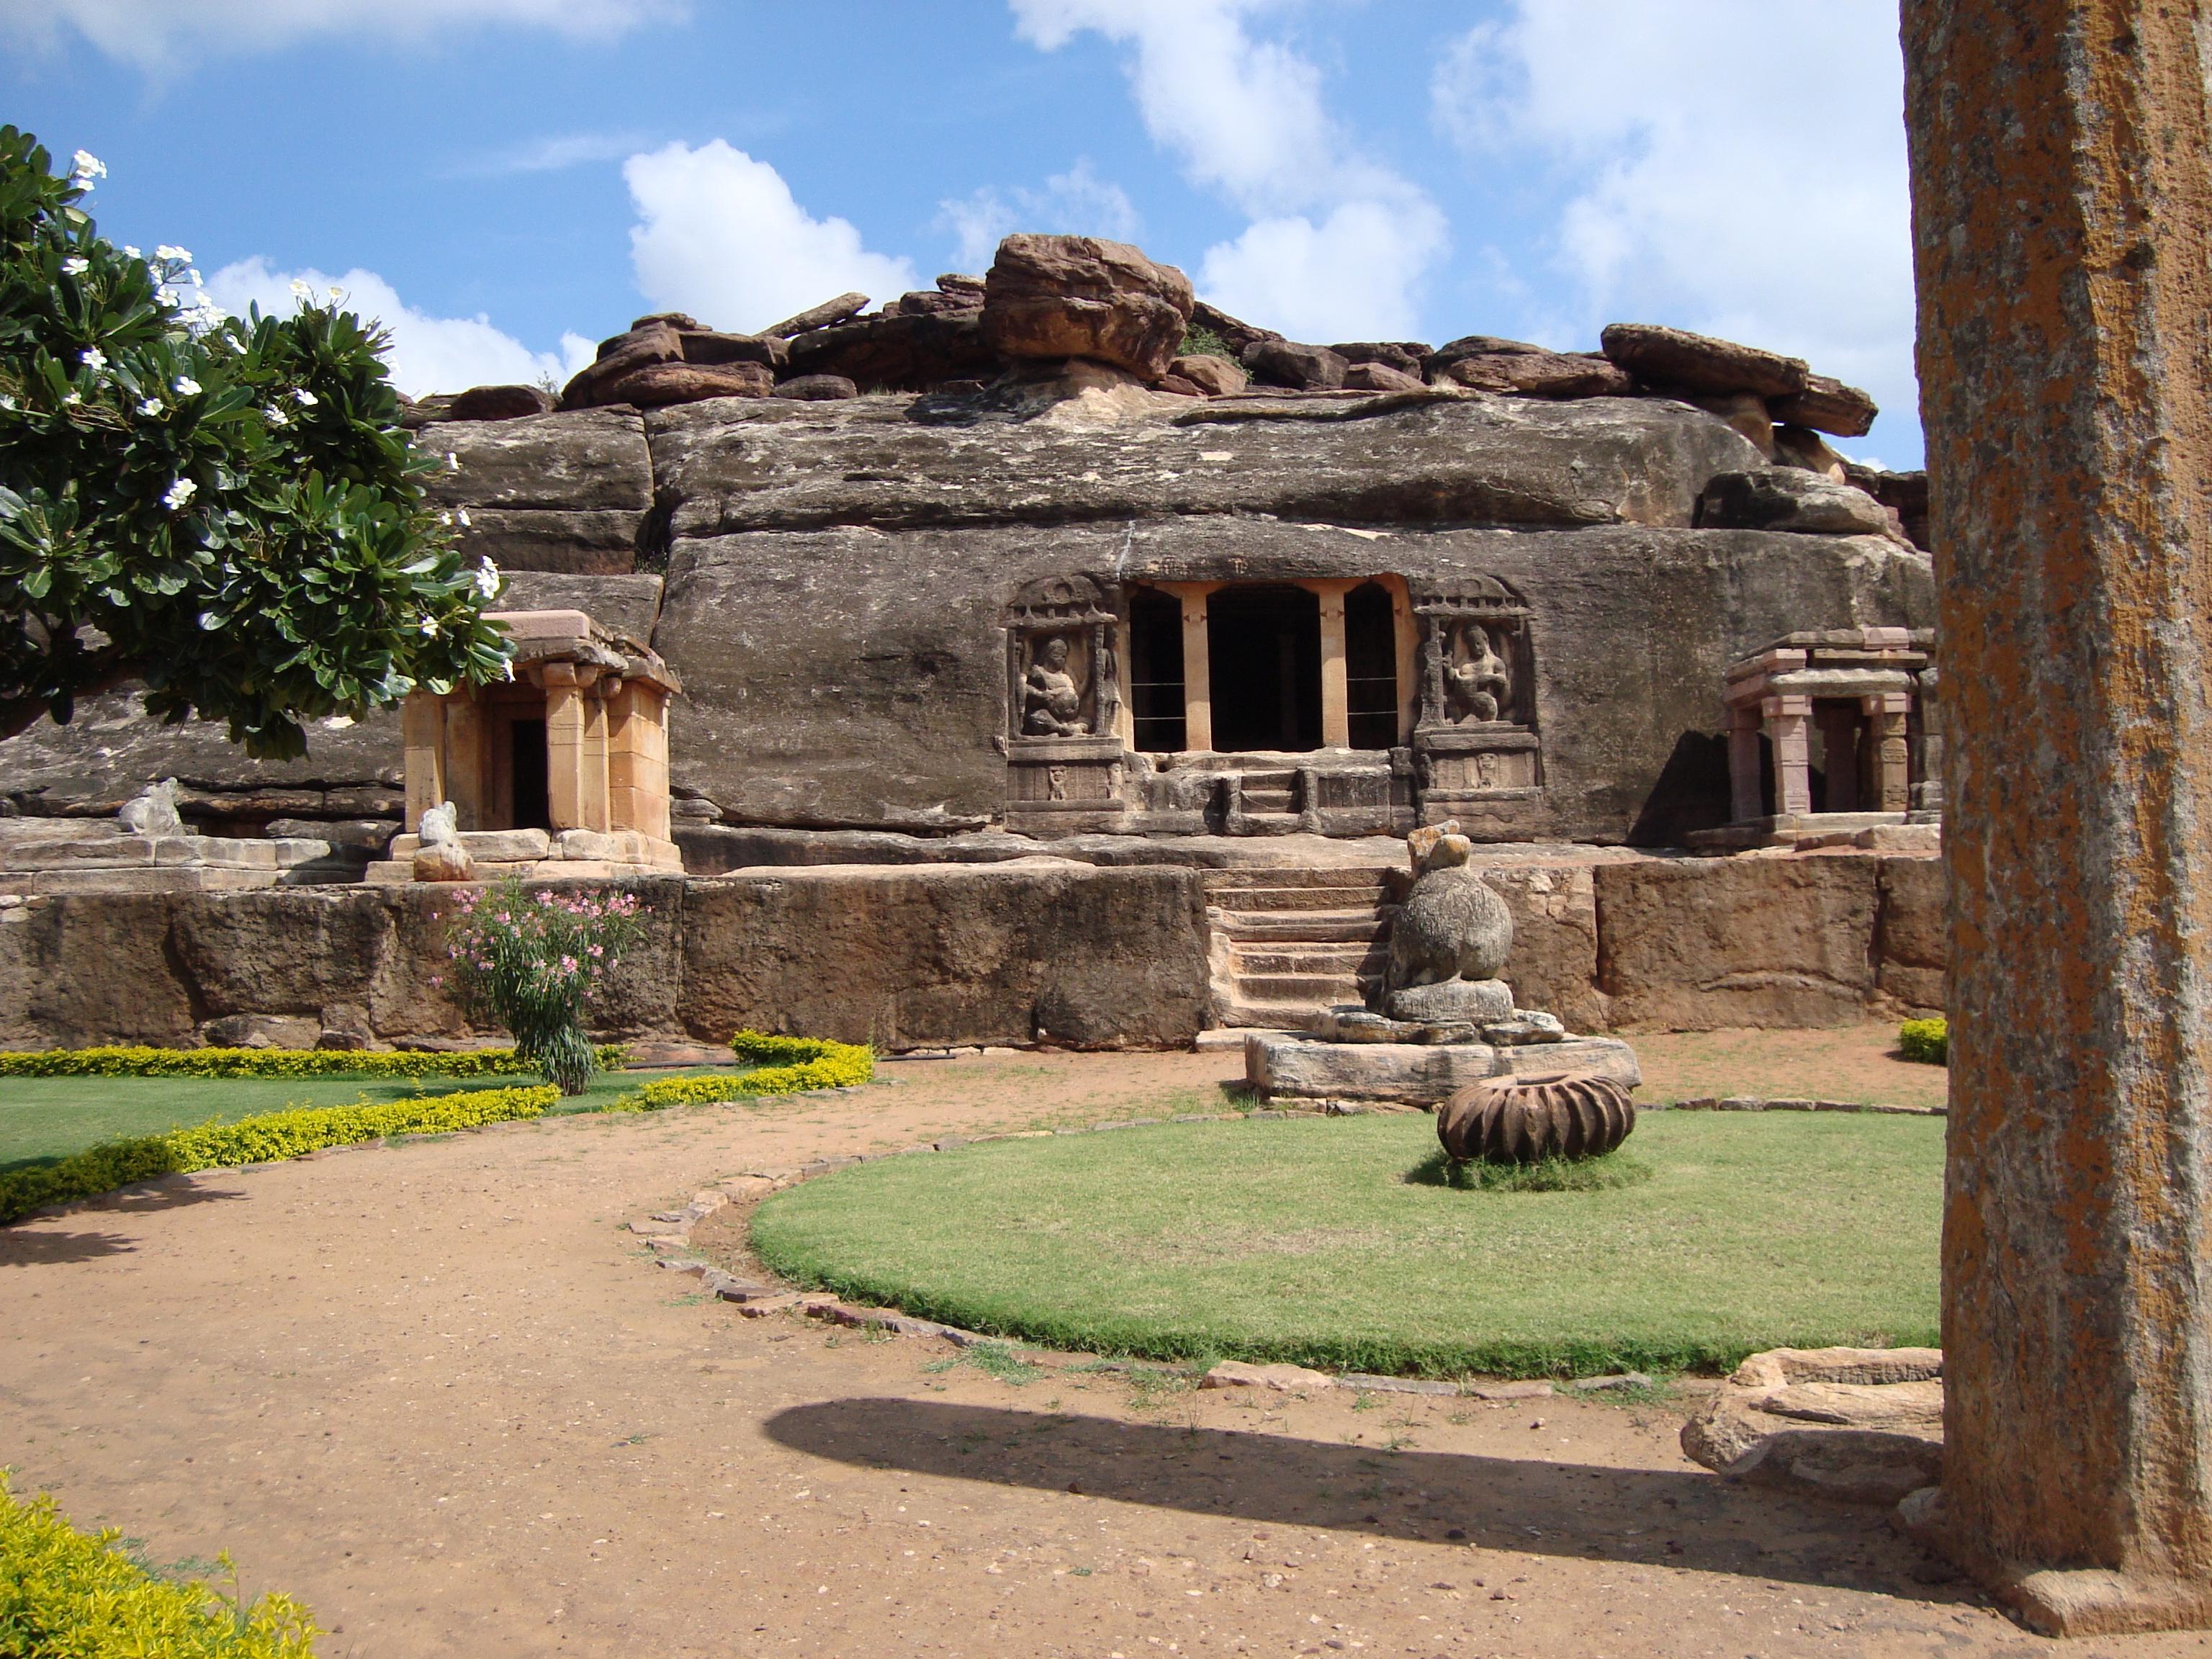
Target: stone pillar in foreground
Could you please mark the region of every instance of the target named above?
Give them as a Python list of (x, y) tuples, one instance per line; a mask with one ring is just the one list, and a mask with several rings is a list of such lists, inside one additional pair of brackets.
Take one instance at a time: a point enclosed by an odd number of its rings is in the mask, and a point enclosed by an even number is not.
[(1943, 1251), (1946, 1446), (1943, 1486), (1906, 1500), (1905, 1519), (2045, 1631), (2070, 1634), (2194, 1625), (2212, 1620), (2212, 184), (2200, 0), (1904, 0), (1923, 394), (1935, 504), (1943, 679), (1951, 945), (1951, 1099)]

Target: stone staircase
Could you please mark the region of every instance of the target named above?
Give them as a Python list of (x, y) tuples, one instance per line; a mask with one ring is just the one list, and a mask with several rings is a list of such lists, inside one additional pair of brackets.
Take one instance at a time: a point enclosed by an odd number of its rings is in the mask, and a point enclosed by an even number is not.
[(1211, 941), (1211, 973), (1217, 1023), (1231, 1026), (1303, 1029), (1310, 1017), (1339, 1003), (1359, 1003), (1384, 966), (1390, 908), (1383, 867), (1218, 870), (1206, 874)]

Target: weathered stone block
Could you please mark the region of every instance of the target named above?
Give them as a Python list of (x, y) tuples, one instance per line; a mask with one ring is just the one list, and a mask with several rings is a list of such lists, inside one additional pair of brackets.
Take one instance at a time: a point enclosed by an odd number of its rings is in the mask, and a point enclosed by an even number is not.
[(1881, 992), (1909, 1011), (1941, 1012), (1945, 1006), (1945, 981), (1949, 961), (1945, 868), (1940, 858), (1888, 857), (1880, 860), (1880, 908), (1876, 942), (1877, 980)]
[(1705, 1030), (1731, 1026), (1814, 1026), (1845, 1024), (1865, 1018), (1875, 989), (1872, 956), (1880, 861), (1869, 855), (1826, 855), (1665, 860), (1604, 865), (1595, 870), (1600, 943), (1599, 988), (1609, 997), (1613, 1030)]
[(644, 511), (653, 504), (653, 466), (640, 416), (627, 410), (587, 410), (491, 422), (445, 422), (426, 428), (414, 440), (417, 448), (441, 461), (452, 456), (451, 470), (441, 470), (427, 480), (428, 494), (440, 506), (570, 511)]
[(635, 510), (579, 512), (477, 507), (470, 510), (470, 525), (456, 529), (457, 544), (471, 559), (489, 558), (502, 571), (541, 571), (581, 574), (624, 574), (633, 569), (645, 513)]
[(167, 955), (173, 899), (166, 895), (97, 894), (45, 898), (0, 912), (0, 1045), (18, 1048), (138, 1042), (163, 1046), (194, 1046), (198, 1042), (191, 995)]
[(986, 870), (817, 867), (689, 884), (684, 907), (686, 1023), (698, 1035), (723, 1038), (738, 1028), (804, 1033), (896, 1047), (914, 1043), (1022, 1043), (1045, 1039), (1086, 1048), (1186, 1044), (1210, 1023), (1200, 876), (1190, 869), (1104, 869), (1034, 862)]

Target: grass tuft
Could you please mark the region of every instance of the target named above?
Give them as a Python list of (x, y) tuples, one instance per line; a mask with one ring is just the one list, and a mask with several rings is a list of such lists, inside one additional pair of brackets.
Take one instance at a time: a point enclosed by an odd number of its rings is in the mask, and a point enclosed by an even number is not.
[(1410, 1182), (1466, 1190), (1517, 1193), (1591, 1192), (1628, 1187), (1651, 1180), (1655, 1172), (1650, 1164), (1621, 1149), (1594, 1159), (1571, 1160), (1554, 1156), (1526, 1164), (1482, 1160), (1455, 1161), (1438, 1148), (1408, 1171), (1405, 1179)]

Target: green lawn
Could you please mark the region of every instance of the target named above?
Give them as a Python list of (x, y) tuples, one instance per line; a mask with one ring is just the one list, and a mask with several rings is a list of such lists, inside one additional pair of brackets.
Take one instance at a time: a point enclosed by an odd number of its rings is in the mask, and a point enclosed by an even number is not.
[[(364, 1098), (379, 1102), (543, 1082), (535, 1073), (501, 1078), (302, 1079), (0, 1078), (0, 1171), (54, 1161), (105, 1140), (153, 1134), (214, 1120), (228, 1121), (294, 1105), (323, 1106), (350, 1103)], [(601, 1073), (585, 1095), (562, 1101), (555, 1113), (597, 1110), (646, 1079), (684, 1073), (659, 1071)], [(693, 1068), (728, 1073), (734, 1068)]]
[(1609, 1190), (1552, 1194), (1465, 1190), (1405, 1178), (1435, 1151), (1433, 1121), (1423, 1115), (1188, 1124), (994, 1143), (933, 1155), (887, 1158), (808, 1182), (767, 1200), (753, 1220), (753, 1246), (768, 1266), (797, 1280), (962, 1326), (1057, 1346), (1174, 1358), (1240, 1358), (1388, 1372), (1540, 1374), (1726, 1368), (1763, 1347), (1936, 1342), (1943, 1122), (1912, 1117), (1668, 1113), (1644, 1115), (1626, 1149), (1655, 1171), (1649, 1182)]

